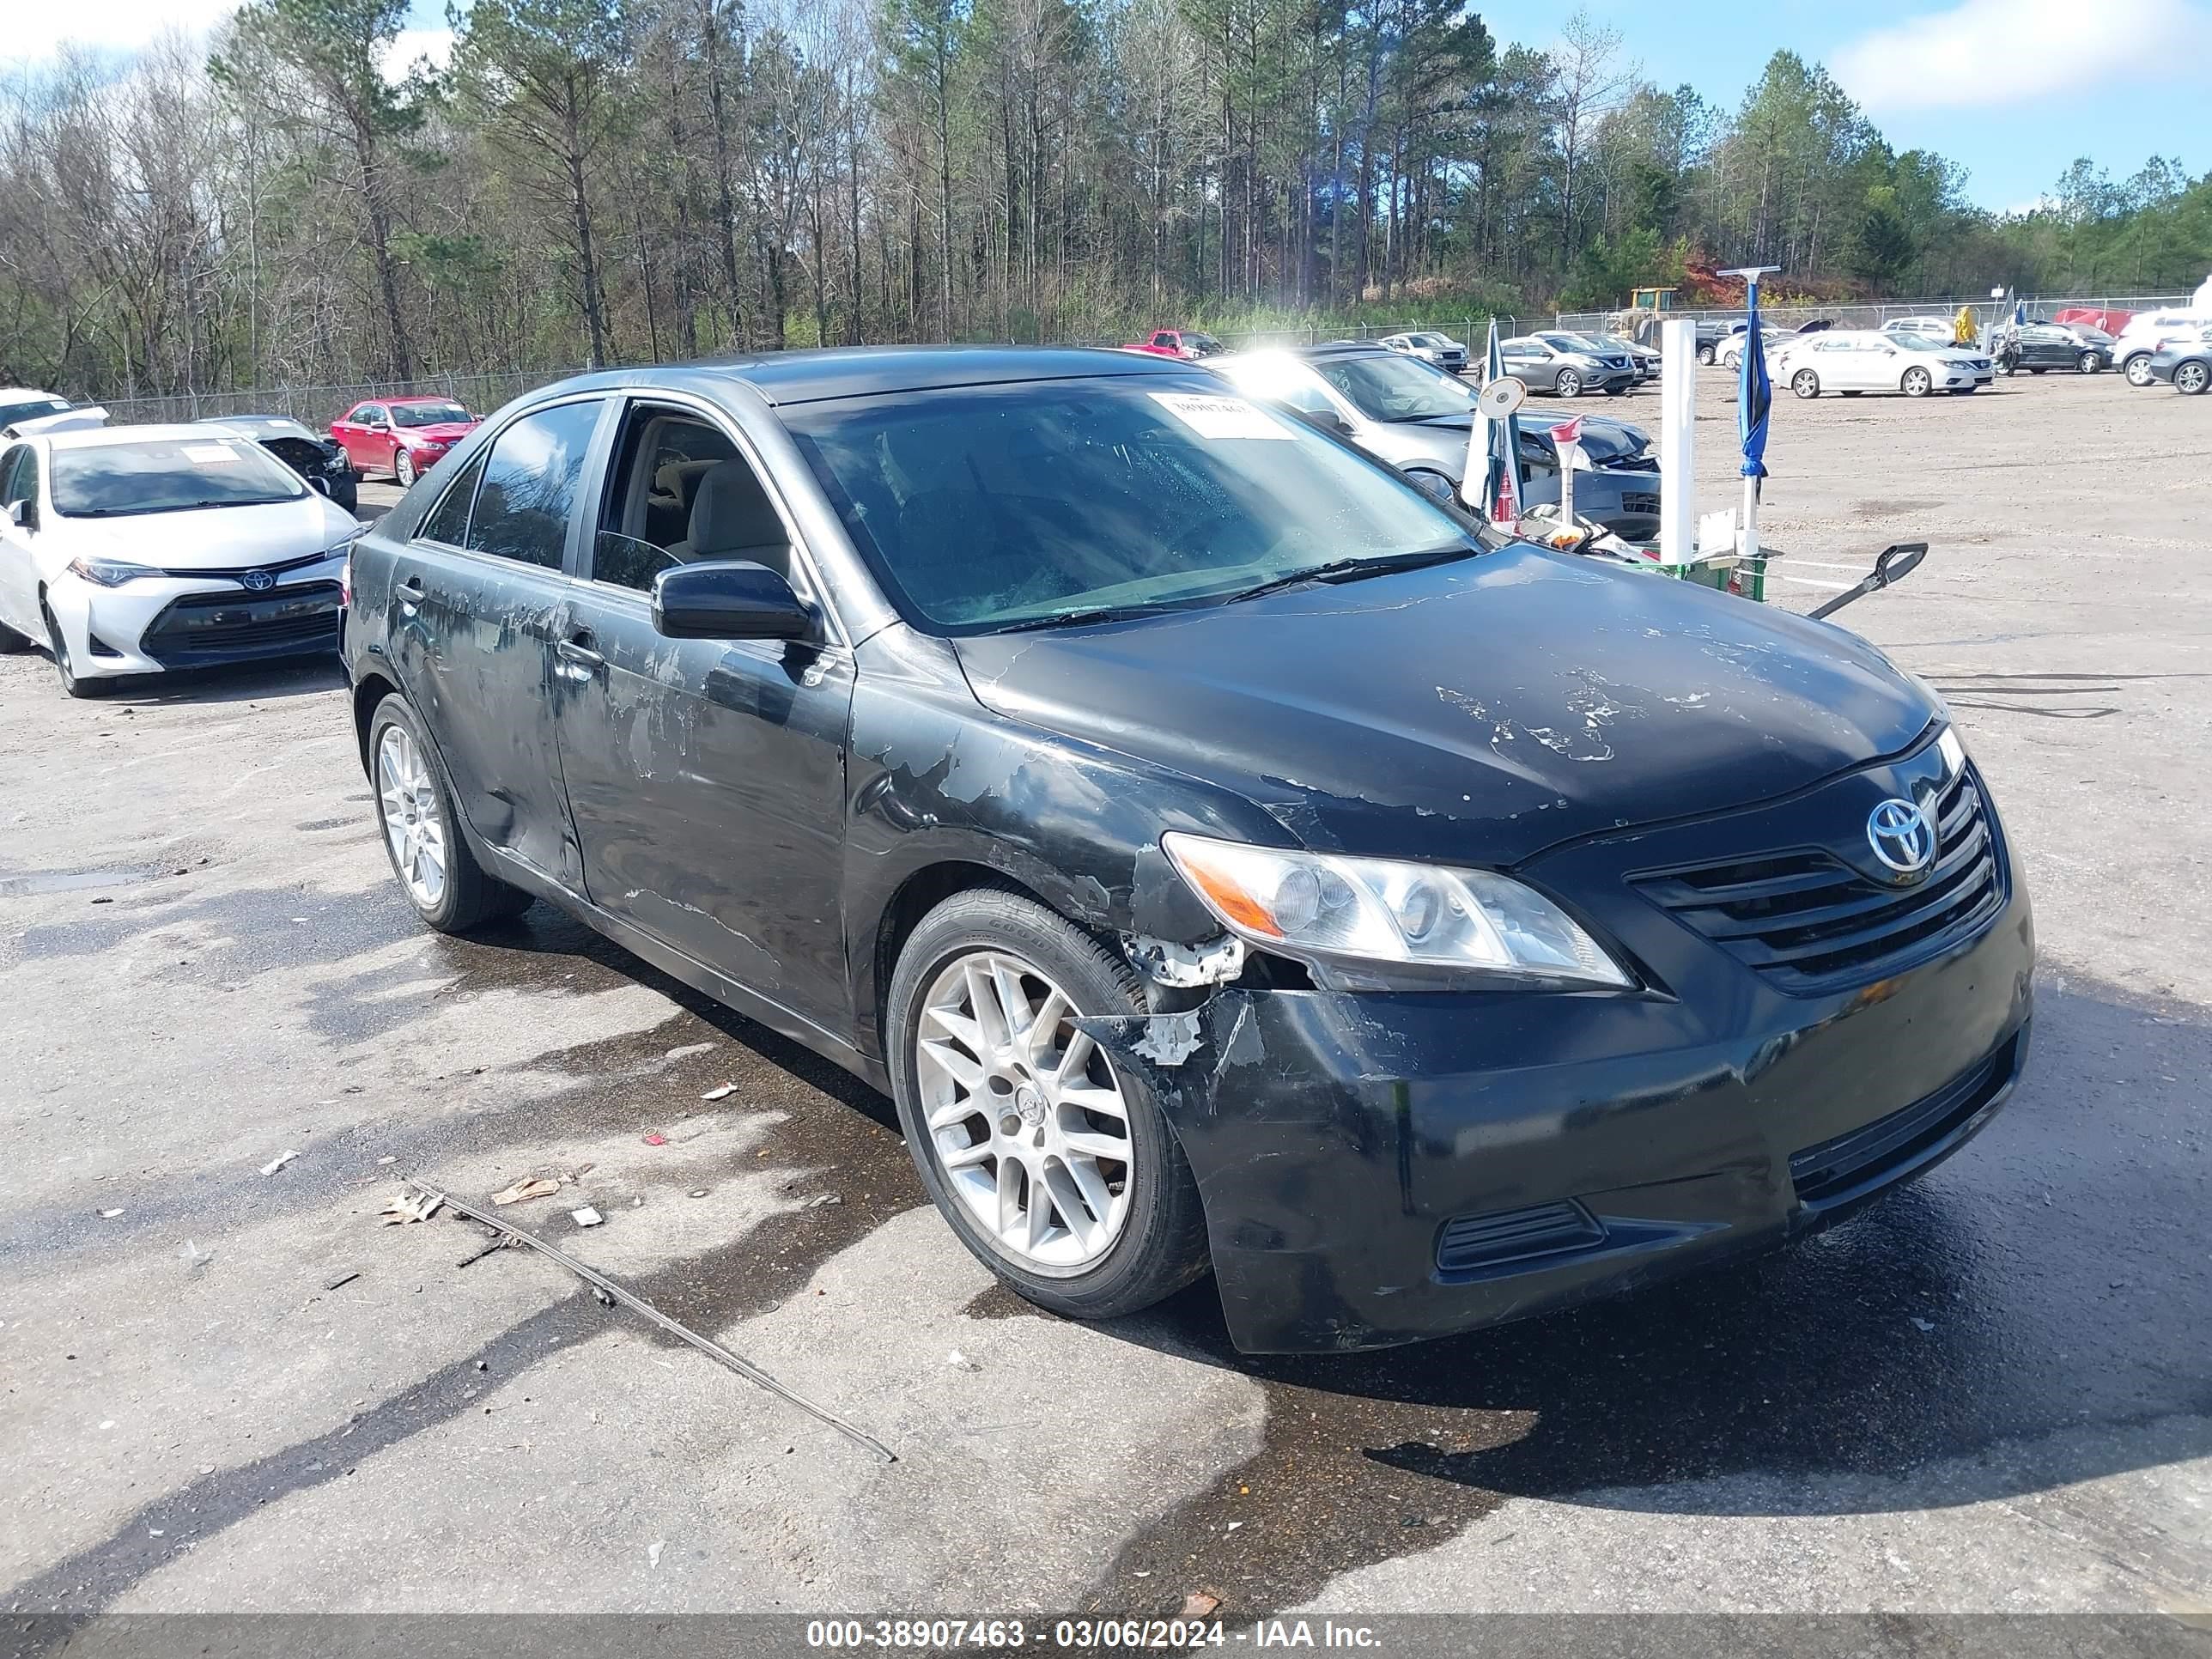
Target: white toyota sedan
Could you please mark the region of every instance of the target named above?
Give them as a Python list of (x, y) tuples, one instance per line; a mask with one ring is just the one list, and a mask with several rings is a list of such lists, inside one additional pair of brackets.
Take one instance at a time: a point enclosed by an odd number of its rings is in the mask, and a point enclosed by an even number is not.
[(118, 678), (336, 650), (343, 560), (362, 525), (247, 438), (198, 425), (90, 428), (27, 435), (0, 449), (0, 652), (46, 648), (70, 696), (96, 696)]
[(1938, 344), (1917, 334), (1850, 330), (1832, 330), (1791, 337), (1782, 344), (1770, 361), (1770, 373), (1776, 385), (1786, 384), (1800, 398), (1812, 398), (1831, 391), (1851, 396), (1869, 392), (1899, 392), (1908, 397), (1923, 397), (1933, 392), (1969, 393), (1983, 382), (1978, 355)]

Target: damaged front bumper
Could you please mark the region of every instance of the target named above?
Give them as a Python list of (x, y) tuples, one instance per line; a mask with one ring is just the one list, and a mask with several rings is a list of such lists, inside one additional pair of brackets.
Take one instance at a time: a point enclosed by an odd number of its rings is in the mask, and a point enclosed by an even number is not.
[(1215, 1273), (1231, 1339), (1246, 1352), (1340, 1351), (1426, 1339), (1551, 1310), (1767, 1248), (1826, 1224), (1939, 1161), (1984, 1127), (2010, 1091), (2028, 1047), (2033, 935), (2025, 894), (2016, 892), (1969, 944), (1905, 974), (1827, 998), (1784, 996), (1746, 981), (1718, 1001), (1608, 993), (1383, 994), (1226, 987), (1189, 1012), (1081, 1022), (1117, 1061), (1149, 1082), (1181, 1141), (1204, 1199)]

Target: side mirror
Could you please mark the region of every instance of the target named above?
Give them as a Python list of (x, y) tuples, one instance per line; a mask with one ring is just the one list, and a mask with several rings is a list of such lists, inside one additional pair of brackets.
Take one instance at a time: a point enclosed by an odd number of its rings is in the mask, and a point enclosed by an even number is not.
[(34, 532), (38, 527), (38, 517), (36, 507), (31, 501), (25, 499), (9, 503), (7, 511), (9, 520), (19, 528)]
[(1887, 547), (1877, 556), (1875, 568), (1877, 586), (1885, 586), (1905, 578), (1924, 560), (1929, 550), (1927, 543), (1895, 544)]
[(726, 640), (789, 640), (807, 638), (815, 630), (815, 615), (783, 576), (757, 562), (716, 562), (679, 566), (657, 574), (652, 588), (652, 616), (656, 631), (666, 638)]

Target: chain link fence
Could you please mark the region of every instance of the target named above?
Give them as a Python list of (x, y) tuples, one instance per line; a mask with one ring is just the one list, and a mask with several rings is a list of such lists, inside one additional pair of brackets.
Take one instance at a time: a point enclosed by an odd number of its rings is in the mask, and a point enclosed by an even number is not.
[[(1890, 319), (1924, 315), (1950, 319), (1962, 304), (1984, 314), (1996, 303), (1985, 295), (1976, 298), (1958, 297), (1863, 304), (1823, 305), (1761, 304), (1761, 319), (1780, 326), (1796, 326), (1819, 318), (1840, 327), (1878, 329)], [(2130, 312), (2188, 306), (2190, 295), (2025, 295), (2018, 296), (2032, 315), (2046, 317), (2059, 308), (2075, 307)], [(1567, 332), (1603, 328), (1618, 312), (1557, 313), (1555, 326)], [(1668, 318), (1732, 322), (1746, 315), (1743, 307), (1674, 309), (1663, 314)]]
[[(481, 415), (488, 414), (513, 398), (585, 370), (580, 365), (572, 368), (514, 369), (468, 374), (447, 373), (409, 380), (308, 385), (278, 384), (257, 389), (100, 399), (115, 423), (173, 423), (245, 415), (284, 415), (318, 432), (360, 402), (410, 397), (446, 397)], [(1371, 340), (1401, 332), (1437, 331), (1449, 334), (1479, 354), (1490, 319), (1471, 318), (1454, 322), (1419, 321), (1356, 325), (1346, 330), (1316, 326), (1224, 333), (1220, 337), (1235, 350), (1291, 346), (1345, 339)], [(1120, 338), (1062, 341), (1062, 344), (1120, 345)], [(1518, 331), (1517, 319), (1499, 317), (1501, 334)]]

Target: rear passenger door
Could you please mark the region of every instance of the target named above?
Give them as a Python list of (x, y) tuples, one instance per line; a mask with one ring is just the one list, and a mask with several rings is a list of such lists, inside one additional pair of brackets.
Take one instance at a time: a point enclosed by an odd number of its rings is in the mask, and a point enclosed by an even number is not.
[(590, 897), (595, 905), (815, 1025), (842, 1029), (848, 1014), (841, 907), (846, 749), (854, 673), (851, 654), (825, 611), (817, 638), (795, 641), (671, 640), (654, 630), (649, 596), (654, 575), (678, 563), (741, 559), (776, 568), (819, 607), (819, 592), (784, 514), (733, 426), (702, 404), (640, 398), (630, 402), (605, 467), (587, 557), (559, 647), (558, 743)]
[(581, 532), (583, 497), (608, 399), (595, 395), (542, 406), (511, 420), (453, 481), (392, 564), (386, 644), (404, 688), (444, 758), (461, 810), (483, 839), (570, 889), (580, 889), (580, 872), (559, 769), (553, 705), (556, 642), (563, 637)]

